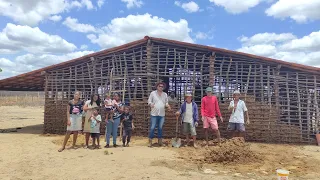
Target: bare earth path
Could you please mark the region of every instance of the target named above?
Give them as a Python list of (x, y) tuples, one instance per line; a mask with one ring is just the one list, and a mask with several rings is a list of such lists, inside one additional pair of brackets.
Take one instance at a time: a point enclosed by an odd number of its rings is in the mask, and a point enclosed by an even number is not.
[[(280, 165), (274, 167), (266, 162), (263, 166), (258, 166), (265, 168), (265, 170), (255, 171), (251, 168), (244, 168), (233, 166), (196, 164), (186, 160), (183, 156), (192, 154), (196, 155), (203, 150), (195, 150), (191, 148), (172, 149), (174, 148), (146, 148), (144, 139), (134, 137), (132, 147), (126, 148), (112, 148), (108, 149), (109, 156), (105, 154), (105, 149), (93, 150), (82, 149), (80, 145), (83, 141), (83, 137), (79, 137), (79, 149), (67, 149), (61, 153), (56, 152), (63, 137), (52, 135), (41, 135), (43, 119), (43, 108), (25, 107), (27, 108), (13, 107), (5, 107), (1, 106), (0, 111), (4, 113), (0, 118), (0, 129), (6, 129), (22, 127), (18, 132), (4, 133), (0, 133), (0, 179), (104, 179), (146, 179), (155, 180), (159, 179), (164, 180), (174, 179), (178, 180), (187, 179), (207, 180), (212, 179), (219, 179), (223, 180), (234, 179), (276, 179), (275, 173), (267, 171)], [(253, 144), (253, 149), (266, 149), (276, 147), (275, 149), (281, 151), (288, 149), (314, 160), (309, 167), (319, 165), (320, 156), (319, 147), (315, 146), (303, 146), (297, 147), (285, 145)], [(316, 179), (320, 175), (317, 171), (311, 172), (307, 179)], [(298, 166), (301, 157), (296, 157), (293, 162), (297, 164), (294, 168), (303, 168)], [(298, 179), (298, 174), (292, 175), (293, 179)], [(310, 161), (305, 161), (301, 160), (301, 162), (306, 163)]]

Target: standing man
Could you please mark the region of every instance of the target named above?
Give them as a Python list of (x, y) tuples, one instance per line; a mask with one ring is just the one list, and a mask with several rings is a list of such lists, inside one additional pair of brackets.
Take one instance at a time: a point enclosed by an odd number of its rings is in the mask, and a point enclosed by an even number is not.
[(231, 114), (228, 126), (228, 131), (231, 131), (232, 133), (232, 138), (235, 137), (240, 137), (244, 138), (245, 129), (244, 120), (244, 112), (246, 112), (246, 123), (248, 124), (250, 123), (249, 118), (248, 111), (245, 102), (239, 99), (240, 97), (240, 92), (239, 90), (235, 90), (233, 94), (233, 96), (234, 100), (231, 101), (229, 106), (228, 109), (228, 110), (232, 111), (232, 114)]
[(156, 124), (158, 125), (158, 143), (161, 147), (162, 145), (162, 129), (165, 119), (165, 107), (167, 107), (171, 112), (171, 108), (168, 102), (168, 98), (167, 94), (162, 91), (166, 88), (166, 84), (162, 82), (156, 84), (156, 86), (157, 90), (151, 92), (151, 93), (148, 100), (148, 104), (151, 108), (151, 124), (149, 138), (149, 147), (152, 147), (152, 140), (154, 137), (154, 132)]
[(211, 128), (216, 135), (218, 139), (219, 145), (221, 144), (220, 133), (219, 128), (218, 130), (218, 125), (216, 117), (218, 115), (219, 117), (221, 122), (223, 122), (223, 119), (220, 110), (218, 102), (217, 97), (212, 95), (212, 91), (213, 91), (211, 87), (207, 87), (206, 90), (206, 96), (202, 98), (201, 103), (201, 112), (203, 124), (204, 132), (205, 132), (206, 144), (207, 148), (209, 146), (208, 133), (208, 128), (212, 127)]

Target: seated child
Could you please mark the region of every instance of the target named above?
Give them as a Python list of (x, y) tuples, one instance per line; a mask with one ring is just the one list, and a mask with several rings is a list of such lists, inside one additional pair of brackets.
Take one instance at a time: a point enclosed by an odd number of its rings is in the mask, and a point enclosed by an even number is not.
[[(89, 121), (90, 121), (91, 130), (90, 131), (93, 142), (92, 147), (94, 148), (92, 149), (99, 148), (100, 148), (100, 127), (101, 119), (101, 115), (99, 115), (98, 110), (98, 108), (94, 108), (92, 115)], [(97, 141), (97, 146), (96, 143), (96, 139)]]
[(134, 130), (133, 118), (132, 114), (129, 113), (130, 108), (128, 107), (130, 106), (125, 106), (124, 108), (124, 112), (121, 116), (121, 118), (120, 118), (123, 125), (123, 134), (122, 139), (123, 143), (123, 147), (129, 147), (130, 140), (131, 138), (133, 128)]

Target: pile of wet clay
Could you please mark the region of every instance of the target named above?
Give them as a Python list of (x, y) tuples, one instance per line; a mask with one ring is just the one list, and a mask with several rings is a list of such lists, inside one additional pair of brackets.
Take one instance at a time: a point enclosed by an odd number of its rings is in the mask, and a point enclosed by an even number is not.
[(244, 163), (257, 162), (261, 160), (261, 159), (258, 154), (257, 154), (251, 150), (250, 151), (250, 147), (247, 143), (246, 144), (242, 138), (232, 138), (234, 139), (227, 140), (220, 145), (222, 146), (216, 146), (209, 150), (205, 155), (204, 161), (207, 163), (218, 163), (216, 162), (223, 163), (235, 163), (233, 162), (240, 163)]

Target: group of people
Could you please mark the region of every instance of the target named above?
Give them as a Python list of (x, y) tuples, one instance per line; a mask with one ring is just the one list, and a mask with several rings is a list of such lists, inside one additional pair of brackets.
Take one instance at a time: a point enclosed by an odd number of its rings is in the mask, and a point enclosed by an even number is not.
[[(92, 149), (100, 148), (100, 125), (102, 121), (102, 118), (99, 112), (100, 106), (104, 105), (106, 116), (105, 115), (106, 127), (106, 132), (105, 136), (106, 142), (105, 148), (109, 148), (111, 134), (113, 138), (113, 146), (117, 147), (116, 140), (117, 142), (118, 126), (121, 124), (123, 127), (123, 137), (122, 135), (123, 146), (129, 146), (130, 141), (132, 132), (134, 128), (133, 117), (130, 113), (130, 107), (121, 102), (119, 94), (115, 93), (113, 96), (113, 100), (110, 99), (110, 94), (106, 95), (105, 99), (102, 103), (98, 94), (93, 94), (89, 100), (85, 102), (80, 99), (80, 92), (78, 91), (74, 93), (74, 98), (68, 102), (67, 111), (67, 130), (62, 147), (57, 151), (62, 152), (65, 148), (68, 141), (72, 132), (73, 138), (72, 148), (75, 148), (75, 146), (79, 132), (84, 133), (85, 135), (85, 148), (89, 148), (90, 135), (92, 139)], [(82, 120), (84, 116), (84, 123)]]
[[(168, 100), (167, 94), (163, 91), (166, 87), (166, 83), (157, 83), (156, 86), (157, 90), (153, 91), (149, 96), (148, 103), (151, 108), (151, 125), (149, 137), (149, 146), (152, 147), (152, 141), (154, 137), (154, 130), (157, 123), (158, 126), (158, 144), (162, 146), (162, 129), (165, 119), (165, 110), (166, 106), (170, 111), (171, 109)], [(212, 87), (206, 87), (206, 96), (201, 99), (201, 119), (203, 123), (203, 127), (205, 135), (206, 146), (209, 146), (209, 137), (208, 135), (209, 129), (212, 129), (214, 133), (217, 137), (219, 144), (221, 143), (220, 133), (216, 116), (219, 117), (220, 121), (223, 122), (223, 118), (221, 114), (217, 97), (213, 95), (213, 91)], [(199, 120), (198, 105), (193, 101), (192, 94), (187, 93), (189, 94), (185, 94), (185, 102), (181, 105), (179, 110), (175, 113), (177, 117), (181, 117), (181, 122), (183, 129), (183, 131), (186, 136), (186, 146), (188, 146), (190, 142), (190, 135), (193, 140), (193, 146), (197, 149), (196, 138), (196, 128), (199, 124)], [(246, 116), (246, 123), (249, 124), (250, 123), (249, 119), (248, 110), (244, 101), (240, 100), (240, 91), (236, 89), (233, 93), (233, 99), (230, 103), (228, 109), (232, 112), (229, 120), (228, 129), (232, 137), (244, 137), (245, 127), (245, 119), (244, 113)]]
[[(112, 100), (108, 93), (102, 103), (98, 94), (93, 94), (89, 100), (85, 102), (80, 99), (80, 92), (76, 91), (73, 99), (69, 101), (67, 108), (67, 130), (62, 147), (59, 152), (64, 150), (72, 132), (73, 134), (73, 142), (72, 147), (74, 149), (79, 131), (85, 133), (85, 148), (89, 148), (89, 140), (91, 135), (92, 141), (92, 148), (100, 148), (100, 126), (102, 119), (99, 113), (100, 106), (104, 105), (105, 110), (106, 132), (105, 138), (106, 142), (105, 148), (109, 148), (111, 134), (113, 138), (113, 147), (117, 147), (117, 137), (119, 124), (123, 128), (122, 135), (122, 142), (124, 147), (129, 145), (133, 128), (134, 130), (133, 116), (130, 112), (130, 107), (121, 102), (119, 94), (115, 93)], [(159, 146), (163, 145), (162, 136), (163, 138), (162, 130), (165, 120), (166, 107), (171, 112), (171, 107), (168, 101), (168, 95), (163, 91), (166, 87), (165, 83), (160, 82), (156, 84), (156, 90), (151, 92), (148, 100), (148, 104), (151, 108), (150, 119), (151, 123), (149, 137), (149, 147), (153, 146), (154, 131), (157, 125), (158, 129), (157, 137)], [(205, 134), (206, 146), (210, 145), (208, 136), (209, 129), (213, 130), (220, 145), (220, 133), (217, 120), (217, 116), (223, 123), (223, 118), (220, 111), (217, 97), (213, 95), (213, 89), (209, 86), (206, 90), (206, 96), (201, 99), (201, 119), (203, 122), (203, 127)], [(190, 135), (193, 140), (193, 146), (197, 149), (196, 138), (197, 133), (196, 128), (199, 123), (198, 105), (193, 100), (193, 96), (189, 93), (185, 95), (185, 100), (175, 114), (177, 117), (181, 117), (183, 131), (186, 136), (186, 145), (190, 144)], [(236, 90), (233, 93), (233, 99), (230, 103), (228, 108), (231, 112), (228, 126), (228, 130), (232, 133), (232, 137), (239, 136), (244, 138), (245, 126), (244, 114), (246, 117), (246, 123), (250, 124), (247, 108), (245, 102), (239, 99), (240, 95), (240, 91)], [(84, 122), (81, 120), (84, 116)]]

